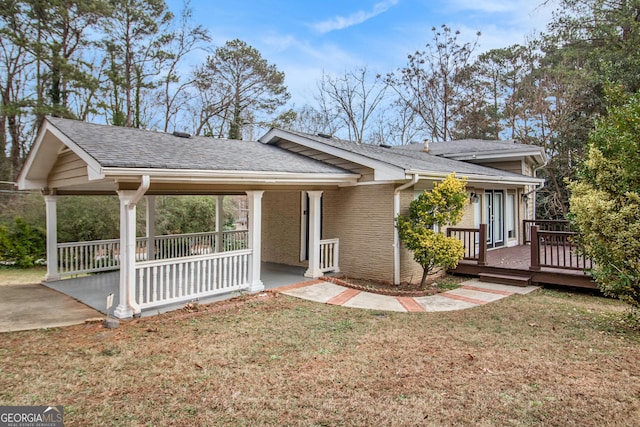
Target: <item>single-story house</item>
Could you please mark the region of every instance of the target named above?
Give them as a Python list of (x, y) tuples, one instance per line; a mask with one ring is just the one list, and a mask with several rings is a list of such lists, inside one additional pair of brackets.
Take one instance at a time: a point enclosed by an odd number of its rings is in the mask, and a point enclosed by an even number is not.
[[(46, 116), (18, 180), (19, 189), (40, 190), (45, 195), (47, 214), (48, 281), (60, 278), (60, 266), (83, 257), (102, 261), (107, 251), (120, 270), (120, 300), (114, 314), (119, 317), (129, 317), (148, 307), (189, 297), (237, 289), (262, 290), (259, 264), (264, 261), (306, 267), (306, 277), (316, 277), (337, 269), (353, 277), (370, 278), (396, 283), (420, 279), (421, 269), (398, 241), (393, 218), (405, 212), (415, 196), (453, 172), (466, 178), (470, 201), (460, 227), (472, 227), (487, 223), (487, 241), (490, 248), (519, 244), (519, 224), (524, 219), (533, 219), (535, 191), (545, 183), (534, 174), (547, 160), (542, 148), (510, 141), (469, 140), (402, 146), (356, 144), (327, 135), (314, 135), (274, 128), (256, 141), (236, 141), (103, 125)], [(159, 195), (248, 196), (248, 230), (241, 245), (222, 251), (222, 233), (206, 243), (211, 250), (190, 250), (181, 257), (159, 256), (161, 236), (154, 236), (153, 197)], [(72, 256), (56, 239), (56, 199), (60, 195), (119, 195), (121, 216), (120, 241), (76, 249)], [(147, 196), (147, 234), (143, 244), (136, 237), (136, 204)], [(99, 271), (96, 266), (81, 271)]]

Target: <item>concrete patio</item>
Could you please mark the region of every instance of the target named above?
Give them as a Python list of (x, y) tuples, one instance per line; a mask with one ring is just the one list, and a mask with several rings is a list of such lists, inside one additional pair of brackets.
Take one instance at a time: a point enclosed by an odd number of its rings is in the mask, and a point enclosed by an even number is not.
[[(45, 282), (44, 285), (59, 292), (67, 295), (106, 315), (106, 300), (108, 295), (113, 293), (115, 305), (119, 299), (119, 271), (96, 274), (50, 282)], [(266, 290), (301, 282), (307, 280), (303, 275), (306, 268), (270, 263), (262, 263), (261, 276)], [(142, 316), (149, 316), (177, 309), (192, 301), (188, 300), (178, 304), (171, 304), (142, 311)], [(241, 294), (238, 290), (198, 300), (198, 303), (203, 304), (224, 300)]]

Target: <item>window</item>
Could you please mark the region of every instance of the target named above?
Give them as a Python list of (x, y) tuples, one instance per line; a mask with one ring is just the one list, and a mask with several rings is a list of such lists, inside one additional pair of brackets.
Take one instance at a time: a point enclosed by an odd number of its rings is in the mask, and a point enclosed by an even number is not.
[(514, 194), (508, 194), (507, 197), (506, 213), (507, 227), (508, 238), (512, 239), (516, 238), (516, 226), (515, 228), (516, 221), (515, 214), (516, 210), (515, 201), (516, 200)]

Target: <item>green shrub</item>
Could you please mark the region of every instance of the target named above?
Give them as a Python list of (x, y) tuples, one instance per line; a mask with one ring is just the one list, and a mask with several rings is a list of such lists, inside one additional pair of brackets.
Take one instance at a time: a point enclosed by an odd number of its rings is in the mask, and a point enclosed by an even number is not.
[(33, 267), (37, 260), (45, 258), (46, 254), (46, 234), (44, 230), (38, 227), (31, 227), (24, 219), (17, 217), (12, 224), (6, 225), (0, 225), (0, 262), (22, 268)]
[(410, 203), (409, 216), (398, 215), (396, 221), (399, 237), (407, 249), (412, 251), (416, 262), (422, 266), (423, 272), (421, 286), (424, 286), (427, 275), (436, 267), (455, 268), (459, 261), (464, 255), (464, 246), (458, 239), (447, 237), (440, 231), (440, 227), (457, 223), (461, 220), (467, 199), (467, 194), (465, 190), (466, 179), (461, 180), (456, 178), (455, 174), (450, 174), (444, 181), (435, 184), (432, 191), (426, 191)]

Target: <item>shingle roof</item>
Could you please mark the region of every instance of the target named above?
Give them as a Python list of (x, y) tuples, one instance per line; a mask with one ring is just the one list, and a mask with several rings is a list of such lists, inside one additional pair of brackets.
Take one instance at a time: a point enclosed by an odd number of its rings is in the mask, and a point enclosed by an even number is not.
[(275, 172), (344, 174), (349, 172), (341, 168), (272, 146), (253, 141), (242, 141), (201, 137), (182, 138), (169, 133), (97, 124), (52, 117), (47, 117), (48, 121), (95, 160), (103, 167), (128, 168), (177, 169), (202, 170)]
[[(493, 140), (494, 141), (475, 139), (466, 139), (464, 140), (459, 140), (443, 142), (433, 142), (429, 144), (429, 152), (434, 155), (442, 156), (446, 157), (455, 155), (492, 152), (508, 152), (513, 154), (536, 151), (540, 151), (540, 147), (519, 143), (514, 140), (507, 140), (503, 141)], [(401, 150), (422, 151), (425, 145), (421, 143), (413, 143), (408, 145), (394, 147), (394, 149)]]
[(462, 161), (454, 160), (439, 156), (432, 152), (427, 153), (422, 151), (420, 143), (420, 151), (416, 148), (406, 149), (407, 146), (400, 147), (396, 146), (390, 147), (367, 144), (357, 144), (334, 137), (325, 137), (287, 130), (286, 132), (314, 140), (321, 143), (383, 162), (396, 167), (401, 168), (408, 172), (413, 171), (443, 173), (455, 172), (460, 175), (482, 175), (509, 178), (522, 178), (522, 175), (502, 170)]

